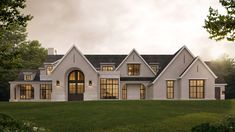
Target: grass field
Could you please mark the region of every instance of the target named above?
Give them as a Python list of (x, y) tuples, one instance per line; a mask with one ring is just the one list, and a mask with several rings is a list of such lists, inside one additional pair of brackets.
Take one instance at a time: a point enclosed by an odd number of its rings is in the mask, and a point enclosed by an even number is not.
[(99, 101), (77, 102), (65, 102), (43, 103), (16, 103), (0, 102), (0, 113), (5, 113), (17, 119), (31, 121), (36, 123), (41, 126), (57, 132), (88, 131), (101, 131), (99, 132), (108, 131), (167, 131), (171, 132), (174, 131), (190, 131), (191, 127), (203, 122), (217, 122), (222, 119), (227, 115), (235, 115), (235, 100), (228, 100), (224, 101)]

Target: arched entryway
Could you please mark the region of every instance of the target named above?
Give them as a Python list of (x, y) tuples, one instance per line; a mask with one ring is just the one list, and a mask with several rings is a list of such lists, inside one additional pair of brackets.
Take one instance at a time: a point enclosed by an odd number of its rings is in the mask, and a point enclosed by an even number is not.
[(85, 79), (83, 72), (82, 72), (79, 70), (73, 70), (75, 71), (71, 71), (68, 76), (68, 100), (70, 101), (79, 100), (83, 100), (84, 97), (85, 85), (84, 81)]

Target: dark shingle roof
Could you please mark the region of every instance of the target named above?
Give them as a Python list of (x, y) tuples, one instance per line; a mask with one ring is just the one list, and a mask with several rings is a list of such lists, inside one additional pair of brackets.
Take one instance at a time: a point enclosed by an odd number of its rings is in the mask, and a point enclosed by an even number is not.
[[(222, 83), (226, 83), (225, 80), (222, 76), (217, 75), (217, 78), (215, 79), (215, 83), (221, 84)], [(205, 61), (206, 65), (215, 73), (216, 73), (215, 69), (213, 69), (213, 66), (212, 62), (208, 61)]]
[(120, 77), (120, 81), (153, 81), (155, 78), (156, 77)]
[(48, 55), (45, 61), (43, 62), (48, 63), (52, 63), (62, 58), (64, 55)]
[(196, 56), (191, 62), (184, 70), (179, 76), (180, 78), (192, 64), (197, 58)]
[[(113, 63), (115, 66), (115, 68), (119, 66), (121, 62), (125, 59), (127, 55), (84, 55), (93, 66), (97, 69), (99, 69), (101, 63)], [(159, 74), (167, 65), (175, 55), (175, 54), (173, 55), (141, 55), (142, 57), (148, 64), (153, 63), (159, 63), (159, 66), (160, 68), (157, 74)], [(45, 63), (52, 63), (62, 58), (64, 56), (62, 55), (48, 55), (46, 59)]]
[(24, 78), (24, 74), (22, 73), (27, 72), (33, 72), (31, 73), (36, 74), (33, 80), (30, 81), (40, 81), (40, 71), (38, 70), (23, 70), (21, 71), (20, 71), (18, 79), (18, 81), (25, 81)]
[(154, 63), (159, 63), (159, 69), (157, 75), (159, 75), (162, 71), (168, 64), (173, 58), (175, 55), (141, 55), (144, 60), (149, 64)]
[(120, 63), (124, 60), (127, 55), (85, 55), (85, 56), (96, 69), (99, 69), (100, 67), (100, 63), (113, 63), (115, 64), (115, 68), (119, 66)]

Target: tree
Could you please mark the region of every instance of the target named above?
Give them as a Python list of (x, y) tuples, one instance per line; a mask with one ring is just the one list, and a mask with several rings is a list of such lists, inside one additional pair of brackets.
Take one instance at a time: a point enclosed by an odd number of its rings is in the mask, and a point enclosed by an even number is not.
[[(22, 68), (34, 68), (40, 65), (46, 54), (46, 49), (42, 48), (38, 41), (26, 41), (27, 34), (26, 30), (27, 22), (32, 19), (32, 15), (24, 15), (21, 11), (26, 7), (25, 0), (1, 0), (0, 5), (0, 100), (9, 100), (9, 86), (8, 82), (16, 79), (19, 72)], [(32, 59), (26, 58), (32, 54), (31, 57), (36, 57)]]
[(225, 93), (226, 99), (228, 99), (235, 98), (235, 61), (234, 59), (229, 57), (228, 55), (225, 55), (220, 58), (211, 62), (211, 67), (212, 69), (219, 78), (220, 76), (220, 79), (223, 79), (227, 84)]
[(204, 27), (210, 35), (210, 37), (208, 38), (214, 39), (217, 41), (224, 39), (228, 40), (229, 41), (235, 41), (235, 1), (233, 0), (220, 0), (220, 2), (222, 5), (226, 10), (226, 14), (219, 14), (218, 10), (211, 7), (209, 9), (209, 16), (208, 14), (206, 21), (205, 19), (205, 23)]

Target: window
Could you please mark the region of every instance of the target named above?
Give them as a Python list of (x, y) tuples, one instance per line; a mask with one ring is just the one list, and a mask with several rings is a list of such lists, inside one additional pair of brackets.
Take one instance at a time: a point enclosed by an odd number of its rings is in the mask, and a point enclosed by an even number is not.
[(52, 85), (50, 84), (41, 84), (40, 87), (40, 99), (51, 99)]
[(24, 74), (24, 80), (32, 80), (31, 75), (26, 74), (25, 76)]
[(53, 66), (52, 65), (48, 65), (46, 69), (47, 76), (48, 75), (50, 75), (53, 69)]
[[(73, 70), (75, 71), (70, 72), (68, 79), (69, 79), (68, 81), (69, 85), (68, 83), (69, 89), (69, 95), (83, 94), (85, 91), (84, 76), (84, 75), (81, 71), (77, 70)], [(91, 79), (89, 82), (89, 86), (91, 82), (91, 86), (92, 84)]]
[(128, 75), (131, 76), (135, 76), (140, 75), (140, 64), (128, 64)]
[(122, 99), (125, 100), (127, 99), (127, 89), (125, 84), (122, 88)]
[(189, 80), (189, 98), (199, 99), (204, 98), (204, 93), (205, 95), (204, 88), (204, 80), (201, 80), (197, 79), (199, 80), (193, 79), (195, 80)]
[(28, 84), (24, 84), (20, 85), (20, 99), (34, 99), (34, 87), (33, 89), (32, 85)]
[(114, 67), (113, 69), (113, 66), (109, 65), (111, 66), (102, 66), (102, 69), (100, 70), (105, 71), (113, 71)]
[(145, 86), (141, 84), (140, 87), (140, 99), (145, 99)]
[(157, 64), (150, 64), (150, 66), (155, 73), (157, 73), (159, 69), (159, 65)]
[(119, 81), (118, 79), (108, 78), (101, 78), (100, 81), (100, 95), (101, 99), (118, 99), (119, 93)]
[(167, 93), (167, 99), (173, 99), (174, 97), (174, 81), (172, 80), (168, 80), (166, 81)]

